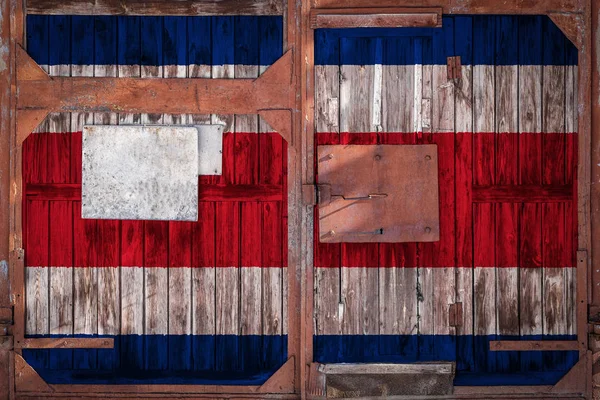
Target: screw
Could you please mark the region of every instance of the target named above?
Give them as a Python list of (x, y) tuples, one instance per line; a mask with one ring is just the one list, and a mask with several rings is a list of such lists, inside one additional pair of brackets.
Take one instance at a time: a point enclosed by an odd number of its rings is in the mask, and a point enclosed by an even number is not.
[(426, 155), (425, 158), (425, 160), (429, 161), (430, 159), (431, 161), (431, 156), (430, 155)]
[(381, 155), (375, 155), (374, 158), (375, 161), (377, 161), (381, 160)]
[(431, 228), (430, 227), (426, 227), (425, 230), (426, 233), (430, 233), (431, 232)]

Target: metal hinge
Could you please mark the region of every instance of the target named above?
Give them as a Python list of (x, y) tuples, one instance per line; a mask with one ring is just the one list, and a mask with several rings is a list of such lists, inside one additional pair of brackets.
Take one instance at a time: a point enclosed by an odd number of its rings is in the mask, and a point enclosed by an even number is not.
[(458, 80), (462, 77), (461, 70), (461, 60), (460, 56), (453, 56), (451, 57), (447, 57), (447, 78), (449, 81)]
[(450, 304), (449, 307), (449, 314), (448, 318), (449, 322), (449, 326), (454, 327), (462, 326), (463, 324), (463, 307), (462, 302), (457, 302), (459, 303)]

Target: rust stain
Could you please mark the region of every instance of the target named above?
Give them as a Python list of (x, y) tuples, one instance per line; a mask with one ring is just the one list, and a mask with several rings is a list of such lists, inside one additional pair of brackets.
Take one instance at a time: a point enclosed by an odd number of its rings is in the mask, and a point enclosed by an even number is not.
[[(593, 68), (593, 70), (598, 71), (600, 71), (600, 24), (597, 25), (594, 37), (597, 39), (591, 41), (594, 42), (596, 57), (595, 64), (595, 68)], [(596, 100), (596, 104), (600, 105), (600, 91), (598, 91), (598, 97)], [(583, 110), (579, 110), (580, 114), (581, 114)], [(600, 10), (599, 13), (600, 15)], [(600, 16), (599, 19), (600, 21)]]

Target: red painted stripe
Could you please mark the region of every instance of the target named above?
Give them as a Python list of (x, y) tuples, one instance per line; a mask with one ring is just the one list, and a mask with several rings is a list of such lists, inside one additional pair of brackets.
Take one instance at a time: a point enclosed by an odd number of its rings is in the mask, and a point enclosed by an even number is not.
[(23, 217), (27, 266), (123, 267), (209, 267), (250, 266), (281, 267), (287, 265), (287, 204), (286, 200), (287, 144), (277, 133), (226, 133), (224, 140), (224, 176), (199, 176), (200, 185), (199, 222), (194, 222), (85, 220), (81, 219), (80, 191), (81, 173), (81, 132), (69, 134), (46, 133), (30, 135), (23, 145), (24, 210)]
[(195, 223), (191, 222), (168, 222), (168, 258), (169, 268), (180, 267), (192, 267), (192, 243), (193, 237), (192, 233)]
[(144, 221), (121, 221), (121, 265), (126, 266), (139, 267), (144, 265)]

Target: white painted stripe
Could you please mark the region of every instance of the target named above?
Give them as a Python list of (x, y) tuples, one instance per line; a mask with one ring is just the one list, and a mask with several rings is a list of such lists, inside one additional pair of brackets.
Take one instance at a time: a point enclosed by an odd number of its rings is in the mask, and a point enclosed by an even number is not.
[[(209, 335), (215, 334), (260, 335), (287, 334), (287, 287), (287, 268), (235, 267), (169, 268), (159, 267), (147, 268), (127, 266), (118, 268), (92, 267), (26, 267), (26, 334), (37, 334), (184, 334)], [(50, 289), (62, 285), (65, 274), (73, 277), (72, 316), (69, 307), (62, 311), (52, 305), (63, 298), (50, 299)], [(51, 276), (56, 278), (52, 287)], [(72, 304), (68, 300), (60, 303)], [(262, 290), (268, 284), (269, 290)]]
[[(512, 331), (522, 335), (542, 334), (543, 320), (556, 314), (574, 318), (575, 292), (572, 279), (575, 268), (569, 267), (552, 269), (558, 271), (546, 284), (565, 287), (562, 298), (549, 302), (543, 314), (536, 317), (536, 325), (523, 328), (520, 319), (507, 325), (511, 315), (520, 314), (530, 301), (542, 301), (542, 269), (477, 267), (469, 268), (436, 267), (432, 268), (344, 268), (340, 270), (335, 268), (317, 268), (315, 272), (315, 333), (319, 335), (386, 334), (415, 334), (440, 335), (451, 334), (482, 335), (507, 334)], [(463, 302), (463, 326), (456, 330), (449, 327), (448, 318), (449, 305), (455, 302)], [(532, 271), (540, 273), (539, 288), (528, 293), (519, 284), (518, 276)], [(574, 334), (573, 320), (571, 323), (554, 325), (546, 334)], [(498, 285), (498, 273), (510, 276), (503, 281), (515, 286), (508, 291)], [(510, 292), (519, 294), (518, 302), (510, 299)], [(370, 330), (374, 326), (379, 328), (374, 331)], [(509, 309), (520, 306), (520, 310)]]

